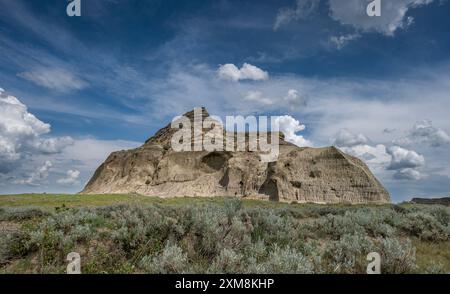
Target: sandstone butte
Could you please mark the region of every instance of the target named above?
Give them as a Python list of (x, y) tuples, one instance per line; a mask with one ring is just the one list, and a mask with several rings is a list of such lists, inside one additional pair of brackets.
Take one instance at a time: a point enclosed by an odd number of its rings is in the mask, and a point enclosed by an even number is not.
[[(341, 151), (335, 147), (317, 148), (302, 148), (285, 141), (283, 134), (280, 134), (279, 158), (276, 162), (262, 162), (257, 152), (197, 151), (175, 152), (171, 146), (171, 138), (176, 130), (169, 124), (149, 139), (139, 148), (114, 152), (98, 168), (82, 192), (82, 194), (109, 194), (124, 193), (163, 197), (216, 197), (224, 196), (287, 202), (334, 204), (338, 203), (355, 204), (381, 204), (390, 202), (390, 195), (362, 161)], [(192, 121), (194, 111), (184, 114)], [(206, 109), (202, 108), (203, 119), (209, 115)]]

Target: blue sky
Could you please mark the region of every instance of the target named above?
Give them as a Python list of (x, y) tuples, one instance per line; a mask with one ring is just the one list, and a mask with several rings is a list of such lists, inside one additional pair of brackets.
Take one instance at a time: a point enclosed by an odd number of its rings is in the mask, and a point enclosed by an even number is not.
[[(304, 128), (290, 139), (315, 146), (338, 145), (341, 149), (364, 160), (390, 191), (395, 202), (418, 196), (450, 196), (450, 115), (450, 34), (450, 1), (428, 0), (382, 0), (382, 16), (370, 19), (365, 13), (366, 0), (200, 1), (82, 0), (82, 17), (66, 16), (66, 1), (0, 0), (0, 85), (1, 91), (0, 148), (0, 193), (37, 192), (78, 192), (110, 151), (138, 146), (175, 116), (198, 106), (206, 106), (211, 113), (219, 115), (249, 114), (287, 115)], [(237, 71), (246, 63), (267, 74), (267, 78), (259, 79), (252, 76), (237, 80), (228, 79), (218, 74), (225, 64), (234, 64)]]

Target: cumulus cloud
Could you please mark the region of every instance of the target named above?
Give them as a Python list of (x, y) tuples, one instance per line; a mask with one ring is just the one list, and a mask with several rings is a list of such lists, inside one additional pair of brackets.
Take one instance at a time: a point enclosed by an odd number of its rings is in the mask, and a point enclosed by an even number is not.
[(61, 152), (62, 149), (69, 145), (73, 144), (74, 140), (70, 137), (65, 136), (67, 137), (47, 138), (41, 138), (40, 140), (36, 140), (34, 143), (34, 148), (39, 151), (45, 154), (51, 154)]
[(386, 147), (386, 145), (382, 144), (372, 145), (367, 137), (362, 134), (355, 134), (346, 129), (338, 131), (334, 139), (334, 145), (338, 146), (342, 151), (350, 155), (360, 158), (374, 170), (380, 173), (384, 171), (394, 171), (393, 178), (399, 180), (418, 180), (424, 178), (419, 169), (425, 165), (425, 159), (423, 155), (419, 155), (417, 152), (397, 146)]
[(336, 47), (336, 49), (340, 50), (344, 48), (348, 43), (357, 39), (360, 38), (361, 35), (357, 33), (353, 34), (350, 34), (338, 36), (334, 36), (330, 37), (330, 43)]
[(34, 186), (38, 186), (43, 183), (42, 182), (48, 178), (50, 169), (53, 165), (50, 161), (46, 161), (45, 163), (34, 172), (30, 174), (28, 178), (15, 181), (15, 184), (26, 185)]
[(245, 63), (240, 69), (233, 64), (229, 64), (221, 65), (218, 70), (218, 74), (219, 78), (227, 80), (237, 81), (244, 80), (248, 80), (261, 81), (269, 79), (269, 74), (265, 71), (253, 65)]
[(57, 183), (65, 185), (72, 185), (77, 183), (80, 175), (80, 171), (76, 170), (68, 170), (65, 178), (62, 178), (57, 181)]
[(36, 118), (33, 114), (29, 113), (27, 107), (23, 104), (15, 97), (7, 94), (3, 90), (0, 93), (0, 173), (8, 172), (11, 168), (21, 160), (32, 154), (47, 154), (58, 153), (65, 147), (73, 143), (73, 141), (70, 137), (50, 138), (44, 138), (43, 136), (49, 133), (51, 129), (50, 125), (43, 122)]
[(432, 3), (435, 0), (406, 0), (382, 1), (381, 8), (381, 17), (369, 17), (367, 14), (367, 5), (372, 1), (366, 0), (348, 0), (344, 1), (340, 0), (329, 0), (330, 14), (333, 19), (340, 22), (341, 24), (351, 26), (360, 31), (367, 32), (375, 31), (388, 36), (393, 36), (397, 30), (405, 28), (412, 24), (414, 20), (411, 16), (407, 16), (408, 10)]
[(336, 135), (333, 144), (339, 147), (350, 147), (358, 145), (363, 145), (367, 144), (369, 140), (362, 134), (355, 134), (346, 129), (341, 129)]
[(315, 12), (318, 7), (320, 3), (320, 0), (297, 0), (294, 7), (285, 7), (280, 9), (276, 17), (274, 25), (274, 30), (278, 30), (282, 26), (292, 21), (308, 18), (306, 17), (310, 16), (314, 12)]
[(338, 147), (343, 151), (348, 154), (359, 158), (366, 162), (370, 167), (374, 169), (385, 168), (387, 164), (389, 164), (391, 160), (391, 156), (386, 152), (386, 145), (380, 144), (373, 146), (365, 144), (360, 145), (356, 145), (348, 147)]
[(298, 120), (290, 116), (286, 115), (282, 116), (276, 118), (275, 122), (278, 126), (280, 131), (284, 133), (286, 141), (294, 144), (300, 147), (306, 147), (313, 146), (312, 142), (306, 139), (301, 135), (297, 135), (297, 133), (306, 129), (305, 125), (301, 124)]
[(417, 170), (410, 168), (404, 168), (406, 169), (401, 169), (397, 171), (394, 175), (394, 178), (400, 180), (415, 180), (413, 181), (421, 180), (423, 177), (423, 175)]
[(361, 134), (356, 134), (352, 132), (347, 129), (341, 129), (334, 137), (333, 144), (344, 152), (348, 154), (359, 158), (369, 165), (372, 169), (377, 170), (381, 170), (385, 169), (386, 165), (390, 163), (391, 157), (386, 150), (386, 146), (382, 144), (375, 145), (371, 145), (370, 141), (365, 135)]
[(407, 136), (394, 140), (394, 143), (400, 145), (410, 145), (414, 143), (426, 144), (432, 147), (439, 147), (450, 143), (450, 136), (443, 130), (439, 128), (434, 127), (431, 120), (425, 120), (415, 123), (413, 127), (408, 133)]
[(387, 151), (392, 157), (391, 162), (387, 168), (387, 169), (392, 170), (399, 170), (407, 168), (417, 168), (421, 167), (425, 165), (425, 160), (423, 156), (411, 150), (408, 150), (398, 146), (393, 146), (389, 148), (388, 147)]
[(290, 108), (292, 110), (298, 110), (299, 107), (306, 106), (307, 102), (307, 98), (306, 95), (302, 95), (298, 90), (294, 89), (289, 89), (286, 96), (285, 95), (284, 100)]
[(58, 91), (63, 92), (68, 92), (74, 90), (80, 90), (84, 88), (88, 85), (85, 81), (68, 71), (64, 69), (43, 68), (39, 68), (32, 71), (23, 72), (19, 74), (19, 76), (38, 85), (49, 89)]

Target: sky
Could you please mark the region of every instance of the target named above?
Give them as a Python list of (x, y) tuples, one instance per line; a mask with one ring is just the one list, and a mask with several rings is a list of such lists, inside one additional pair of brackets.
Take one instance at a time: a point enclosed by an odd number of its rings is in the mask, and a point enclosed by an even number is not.
[(366, 12), (368, 0), (195, 1), (155, 0), (81, 0), (81, 16), (69, 17), (65, 11), (69, 1), (57, 0), (0, 0), (0, 194), (17, 193), (78, 193), (110, 152), (137, 147), (176, 116), (203, 105), (213, 115), (279, 115), (284, 117), (281, 127), (290, 141), (300, 146), (318, 147), (335, 145), (345, 152), (363, 159), (390, 193), (395, 203), (418, 197), (433, 197), (450, 195), (450, 9), (449, 0), (381, 0), (381, 16), (369, 17)]

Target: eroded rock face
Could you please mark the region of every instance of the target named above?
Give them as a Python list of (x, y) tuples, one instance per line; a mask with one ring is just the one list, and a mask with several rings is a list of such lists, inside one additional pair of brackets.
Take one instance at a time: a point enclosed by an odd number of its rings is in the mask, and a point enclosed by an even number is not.
[[(174, 130), (169, 125), (159, 131), (142, 146), (132, 150), (113, 152), (97, 170), (81, 194), (134, 193), (152, 196), (168, 197), (187, 196), (234, 196), (290, 202), (341, 203), (390, 203), (390, 196), (362, 161), (346, 154), (334, 147), (320, 148), (301, 148), (280, 139), (280, 154), (277, 161), (269, 163), (263, 162), (257, 152), (228, 152), (224, 151), (176, 152), (172, 150), (170, 142)], [(192, 111), (184, 115), (191, 118)], [(208, 116), (207, 111), (203, 109), (204, 117)]]

